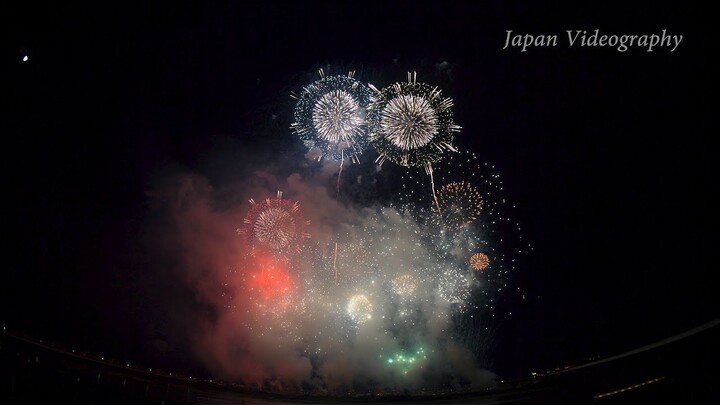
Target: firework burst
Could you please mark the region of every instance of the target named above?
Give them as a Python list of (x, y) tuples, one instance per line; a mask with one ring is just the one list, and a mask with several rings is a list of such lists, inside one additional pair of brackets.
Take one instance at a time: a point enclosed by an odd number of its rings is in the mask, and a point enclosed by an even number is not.
[(438, 133), (438, 119), (428, 100), (419, 96), (409, 95), (401, 95), (388, 102), (381, 115), (381, 129), (392, 145), (406, 151), (421, 148), (430, 142)]
[(469, 183), (462, 181), (460, 182), (452, 182), (441, 187), (437, 194), (437, 206), (434, 208), (436, 221), (443, 229), (451, 231), (459, 230), (476, 220), (480, 214), (483, 204), (483, 200), (481, 195), (477, 189)]
[(473, 269), (480, 271), (484, 270), (489, 265), (490, 261), (488, 256), (483, 253), (478, 252), (472, 255), (470, 259), (470, 264)]
[(379, 154), (377, 162), (381, 164), (387, 159), (403, 166), (427, 166), (441, 159), (443, 152), (447, 150), (457, 150), (452, 146), (453, 134), (462, 128), (453, 122), (452, 99), (443, 97), (439, 89), (416, 81), (416, 75), (408, 73), (408, 82), (399, 82), (381, 90), (371, 87), (375, 92), (369, 104), (367, 117), (371, 142)]
[(352, 72), (346, 75), (325, 76), (323, 69), (318, 72), (322, 78), (303, 88), (300, 94), (294, 97), (298, 99), (294, 116), (295, 122), (291, 124), (291, 128), (305, 143), (309, 149), (318, 148), (323, 156), (339, 160), (348, 157), (356, 161), (367, 145), (367, 127), (365, 117), (365, 111), (370, 99), (370, 89), (355, 79)]
[(309, 236), (303, 229), (310, 223), (303, 218), (299, 203), (282, 198), (282, 192), (278, 191), (277, 198), (273, 199), (268, 198), (259, 203), (251, 199), (250, 202), (252, 206), (244, 219), (243, 227), (237, 230), (238, 234), (244, 237), (252, 255), (265, 251), (279, 259), (287, 260), (292, 254), (300, 252), (303, 243)]

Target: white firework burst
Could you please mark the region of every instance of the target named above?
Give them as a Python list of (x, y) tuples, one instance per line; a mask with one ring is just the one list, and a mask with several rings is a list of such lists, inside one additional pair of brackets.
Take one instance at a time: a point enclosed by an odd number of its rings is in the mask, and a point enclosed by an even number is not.
[(314, 105), (312, 117), (313, 125), (319, 138), (333, 144), (338, 144), (342, 142), (349, 144), (353, 143), (359, 136), (364, 136), (365, 128), (365, 121), (358, 101), (350, 94), (343, 90), (333, 90), (321, 96)]
[(338, 75), (326, 76), (324, 70), (319, 69), (320, 79), (304, 87), (301, 93), (293, 96), (298, 100), (294, 113), (295, 122), (291, 123), (291, 128), (303, 141), (309, 149), (318, 149), (321, 154), (319, 158), (326, 157), (333, 159), (341, 160), (347, 157), (354, 161), (358, 161), (358, 156), (366, 147), (368, 142), (366, 116), (366, 108), (370, 100), (370, 89), (354, 78), (354, 72), (350, 72), (346, 75)]
[(410, 150), (417, 149), (426, 145), (438, 134), (438, 118), (429, 100), (419, 96), (403, 94), (390, 100), (382, 111), (381, 128), (386, 138), (395, 146), (403, 150)]
[(273, 207), (260, 212), (254, 224), (255, 236), (259, 242), (269, 247), (274, 250), (280, 250), (286, 248), (296, 236), (296, 228), (295, 221), (292, 215), (284, 209), (277, 207)]
[(374, 92), (367, 110), (367, 121), (371, 142), (379, 154), (376, 163), (381, 164), (387, 159), (402, 166), (425, 167), (430, 170), (430, 164), (439, 161), (445, 151), (458, 151), (452, 144), (454, 134), (462, 128), (454, 123), (451, 99), (442, 96), (441, 89), (416, 81), (416, 75), (408, 73), (408, 82), (398, 82), (380, 90), (372, 85), (368, 85)]

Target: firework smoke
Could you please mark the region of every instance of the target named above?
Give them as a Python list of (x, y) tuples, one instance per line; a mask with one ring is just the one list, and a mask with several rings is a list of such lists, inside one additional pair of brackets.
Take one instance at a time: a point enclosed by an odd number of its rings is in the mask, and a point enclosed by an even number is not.
[[(280, 181), (265, 173), (252, 177), (251, 184), (236, 184), (215, 191), (202, 177), (178, 176), (160, 192), (153, 193), (153, 206), (163, 219), (152, 227), (153, 241), (179, 248), (155, 251), (168, 263), (170, 274), (183, 280), (194, 293), (197, 305), (211, 310), (212, 317), (201, 311), (182, 317), (189, 323), (177, 328), (187, 331), (197, 358), (218, 377), (265, 389), (322, 392), (345, 392), (349, 390), (391, 390), (445, 387), (449, 384), (484, 386), (493, 383), (493, 374), (480, 369), (473, 359), (478, 355), (464, 348), (451, 319), (459, 300), (467, 300), (472, 284), (471, 274), (463, 274), (464, 285), (448, 284), (443, 273), (448, 267), (461, 271), (462, 263), (448, 261), (425, 240), (426, 227), (393, 208), (377, 206), (345, 206), (336, 201), (322, 185), (326, 178), (304, 178), (294, 174)], [(289, 200), (302, 200), (304, 215), (310, 220), (306, 230), (311, 236), (302, 252), (288, 261), (269, 261), (272, 250), (252, 255), (231, 226), (246, 215), (248, 196), (259, 194), (264, 187), (266, 196), (273, 189), (282, 188)], [(387, 361), (423, 348), (423, 359)], [(226, 202), (221, 209), (217, 200), (221, 195)], [(337, 263), (333, 272), (330, 257)], [(344, 235), (342, 242), (337, 244), (338, 235)], [(337, 272), (338, 259), (342, 264)]]

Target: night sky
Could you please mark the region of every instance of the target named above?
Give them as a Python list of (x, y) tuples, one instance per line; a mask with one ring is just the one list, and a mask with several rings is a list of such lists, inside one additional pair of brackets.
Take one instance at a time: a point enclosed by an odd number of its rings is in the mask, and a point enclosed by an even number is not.
[[(408, 70), (441, 88), (455, 103), (455, 119), (463, 128), (455, 143), (497, 167), (525, 238), (535, 248), (509, 277), (511, 285), (522, 287), (526, 300), (509, 293), (501, 299), (503, 318), (498, 324), (489, 368), (501, 377), (514, 377), (628, 350), (690, 329), (718, 316), (716, 286), (711, 283), (716, 247), (717, 202), (710, 198), (718, 183), (710, 171), (716, 150), (710, 79), (713, 36), (700, 11), (681, 6), (518, 6), (469, 2), (384, 2), (339, 2), (203, 2), (196, 4), (78, 5), (25, 2), (0, 7), (4, 22), (0, 80), (3, 192), (4, 265), (0, 285), (0, 324), (29, 335), (135, 363), (198, 373), (208, 373), (193, 358), (183, 337), (170, 338), (167, 308), (193, 306), (194, 297), (176, 281), (155, 275), (156, 260), (143, 244), (149, 213), (147, 193), (166, 172), (179, 169), (203, 175), (212, 185), (226, 184), (273, 159), (292, 160), (298, 145), (288, 127), (294, 105), (289, 93), (308, 83), (322, 66), (355, 71), (382, 84), (404, 79)], [(684, 39), (675, 52), (567, 47), (564, 30), (598, 29), (607, 34), (680, 33)], [(560, 43), (556, 48), (502, 49), (508, 28), (520, 33), (556, 33)], [(171, 350), (160, 350), (161, 342), (170, 342)]]

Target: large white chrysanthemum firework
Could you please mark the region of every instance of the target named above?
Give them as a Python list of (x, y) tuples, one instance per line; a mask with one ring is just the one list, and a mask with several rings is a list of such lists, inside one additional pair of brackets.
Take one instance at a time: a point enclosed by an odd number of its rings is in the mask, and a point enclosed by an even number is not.
[(408, 74), (408, 82), (399, 82), (380, 90), (373, 86), (369, 87), (375, 91), (368, 107), (367, 119), (371, 142), (379, 154), (378, 163), (382, 164), (386, 159), (404, 166), (427, 166), (441, 159), (444, 150), (457, 150), (452, 146), (453, 134), (462, 128), (454, 123), (452, 109), (453, 103), (450, 98), (443, 97), (439, 88), (417, 82), (415, 74)]
[(300, 94), (293, 96), (298, 99), (291, 129), (303, 140), (309, 149), (317, 148), (320, 152), (320, 156), (335, 159), (342, 159), (346, 157), (355, 160), (368, 145), (366, 118), (366, 108), (370, 100), (370, 89), (354, 78), (352, 71), (347, 75), (326, 76), (321, 68), (320, 72), (320, 79), (303, 88)]

